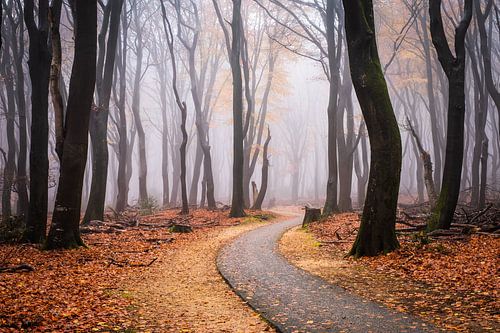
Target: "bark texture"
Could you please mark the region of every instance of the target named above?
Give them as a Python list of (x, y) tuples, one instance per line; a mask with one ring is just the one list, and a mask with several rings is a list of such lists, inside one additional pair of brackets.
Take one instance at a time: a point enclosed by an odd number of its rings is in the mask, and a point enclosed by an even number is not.
[(402, 157), (400, 133), (389, 96), (387, 86), (381, 69), (376, 40), (373, 12), (373, 5), (371, 0), (344, 0), (345, 20), (346, 33), (352, 79), (367, 127), (371, 146), (371, 161), (368, 188), (359, 232), (350, 254), (357, 257), (364, 256), (372, 256), (392, 251), (399, 246), (395, 233), (396, 211), (399, 187)]

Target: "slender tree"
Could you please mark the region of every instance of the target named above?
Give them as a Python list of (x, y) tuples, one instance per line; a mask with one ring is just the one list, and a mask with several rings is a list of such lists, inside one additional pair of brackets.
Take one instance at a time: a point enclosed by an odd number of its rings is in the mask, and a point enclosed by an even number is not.
[(181, 123), (182, 141), (180, 147), (180, 160), (181, 164), (180, 177), (181, 187), (182, 207), (181, 214), (189, 214), (189, 205), (187, 193), (186, 174), (186, 149), (188, 138), (186, 128), (187, 108), (185, 102), (181, 101), (177, 86), (177, 67), (174, 46), (174, 39), (171, 25), (167, 15), (163, 0), (161, 0), (161, 5), (164, 29), (167, 38), (167, 42), (170, 54), (172, 69), (172, 87), (177, 105), (181, 114)]
[(352, 80), (366, 124), (370, 140), (371, 154), (370, 174), (367, 193), (360, 228), (355, 242), (350, 252), (354, 257), (371, 256), (392, 251), (399, 246), (395, 233), (396, 211), (399, 187), (402, 157), (400, 133), (389, 96), (387, 86), (382, 71), (378, 54), (373, 11), (373, 4), (371, 0), (343, 0), (345, 15), (345, 26)]
[(230, 215), (232, 217), (241, 217), (245, 216), (244, 205), (243, 175), (244, 171), (244, 150), (243, 143), (244, 139), (243, 120), (243, 82), (241, 65), (242, 31), (241, 0), (232, 0), (233, 5), (231, 27), (231, 35), (225, 25), (225, 21), (222, 16), (217, 0), (212, 0), (220, 26), (223, 31), (230, 63), (233, 82), (233, 168), (232, 191), (232, 201)]
[(97, 0), (75, 0), (75, 48), (73, 65), (69, 89), (68, 103), (66, 111), (62, 161), (53, 217), (46, 245), (46, 249), (67, 248), (77, 247), (83, 245), (79, 230), (80, 214), (83, 182), (87, 157), (89, 121), (96, 79), (97, 23)]
[(127, 83), (126, 76), (127, 65), (128, 45), (127, 37), (128, 35), (128, 24), (126, 2), (124, 2), (124, 9), (122, 13), (120, 42), (121, 46), (118, 53), (116, 62), (117, 72), (119, 76), (119, 82), (118, 95), (116, 99), (118, 112), (118, 132), (119, 136), (118, 149), (118, 163), (117, 186), (118, 190), (115, 211), (120, 212), (124, 211), (128, 203), (129, 177), (127, 177), (127, 172), (128, 158), (130, 154), (128, 144), (127, 135), (126, 98), (126, 87)]
[(241, 20), (241, 0), (233, 0), (233, 7), (231, 27), (232, 33), (232, 40), (230, 58), (231, 69), (233, 80), (233, 152), (234, 156), (233, 165), (233, 178), (232, 201), (230, 215), (232, 217), (242, 217), (246, 215), (244, 211), (243, 176), (244, 153), (243, 155), (243, 101), (242, 74), (240, 60), (242, 35), (241, 31), (242, 27)]
[(441, 190), (436, 206), (428, 223), (428, 230), (434, 230), (439, 228), (446, 229), (451, 226), (460, 191), (461, 177), (463, 161), (464, 145), (465, 86), (465, 37), (472, 18), (473, 0), (465, 0), (463, 17), (456, 29), (455, 36), (455, 55), (451, 52), (446, 36), (441, 13), (441, 0), (430, 0), (429, 12), (430, 16), (430, 28), (432, 40), (437, 52), (439, 61), (448, 80), (448, 104), (446, 140), (446, 151)]

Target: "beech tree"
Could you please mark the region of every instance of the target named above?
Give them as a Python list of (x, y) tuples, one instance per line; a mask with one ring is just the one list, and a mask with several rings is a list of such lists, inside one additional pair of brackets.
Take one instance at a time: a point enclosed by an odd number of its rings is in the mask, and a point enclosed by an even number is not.
[(399, 246), (395, 232), (396, 214), (402, 158), (401, 143), (399, 130), (380, 63), (377, 46), (373, 10), (373, 4), (371, 0), (344, 0), (345, 22), (345, 27), (352, 80), (366, 124), (370, 140), (371, 155), (370, 172), (367, 193), (359, 230), (356, 240), (350, 252), (354, 257), (371, 256), (392, 251)]
[(97, 63), (96, 92), (97, 92), (97, 107), (93, 109), (91, 116), (90, 131), (92, 142), (92, 181), (89, 200), (84, 218), (84, 222), (89, 222), (92, 220), (103, 220), (107, 180), (107, 173), (109, 156), (108, 147), (108, 128), (109, 106), (113, 81), (114, 68), (121, 13), (123, 0), (109, 0), (105, 6), (101, 1), (100, 3), (103, 8), (103, 22), (98, 40), (99, 44), (99, 53)]
[(46, 249), (68, 248), (77, 247), (83, 245), (79, 228), (83, 181), (87, 157), (89, 121), (96, 79), (97, 25), (97, 0), (75, 0), (74, 6), (75, 22), (75, 39), (74, 58), (69, 89), (68, 101), (64, 125), (65, 129), (59, 180), (53, 216), (46, 244)]
[(38, 26), (35, 20), (35, 10), (33, 0), (24, 0), (24, 16), (30, 40), (28, 65), (30, 72), (32, 90), (31, 101), (32, 114), (31, 127), (30, 172), (30, 207), (24, 236), (27, 241), (40, 244), (45, 238), (47, 223), (48, 185), (48, 170), (49, 166), (48, 155), (48, 107), (49, 79), (51, 60), (48, 41), (49, 35), (49, 0), (38, 1)]
[(463, 161), (464, 145), (465, 86), (465, 37), (472, 18), (473, 8), (473, 0), (465, 0), (463, 17), (455, 31), (455, 56), (450, 49), (443, 24), (441, 12), (441, 0), (430, 0), (429, 10), (430, 20), (430, 27), (432, 40), (437, 52), (439, 61), (448, 80), (448, 103), (446, 141), (446, 151), (442, 182), (440, 194), (435, 208), (428, 224), (428, 230), (443, 229), (450, 228), (459, 196)]

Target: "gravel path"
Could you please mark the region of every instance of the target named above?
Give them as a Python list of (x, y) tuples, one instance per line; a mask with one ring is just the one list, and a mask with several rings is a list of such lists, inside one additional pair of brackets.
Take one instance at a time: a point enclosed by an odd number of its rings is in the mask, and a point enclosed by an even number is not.
[(281, 332), (438, 332), (437, 329), (410, 315), (399, 313), (373, 302), (365, 300), (323, 280), (291, 265), (278, 253), (277, 242), (285, 231), (301, 223), (301, 218), (297, 217), (263, 227), (247, 233), (237, 239), (222, 250), (216, 260), (220, 272), (235, 291), (239, 295)]

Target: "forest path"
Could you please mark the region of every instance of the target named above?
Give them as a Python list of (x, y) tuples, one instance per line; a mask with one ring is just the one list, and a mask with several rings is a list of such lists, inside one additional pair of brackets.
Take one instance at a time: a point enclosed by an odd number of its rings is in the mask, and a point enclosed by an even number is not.
[(293, 217), (280, 222), (262, 227), (244, 234), (222, 249), (217, 259), (217, 265), (220, 272), (238, 295), (272, 324), (281, 332), (439, 332), (436, 328), (408, 314), (400, 313), (378, 304), (364, 299), (347, 291), (340, 287), (331, 284), (292, 265), (278, 253), (278, 241), (284, 232), (301, 223), (301, 217)]

